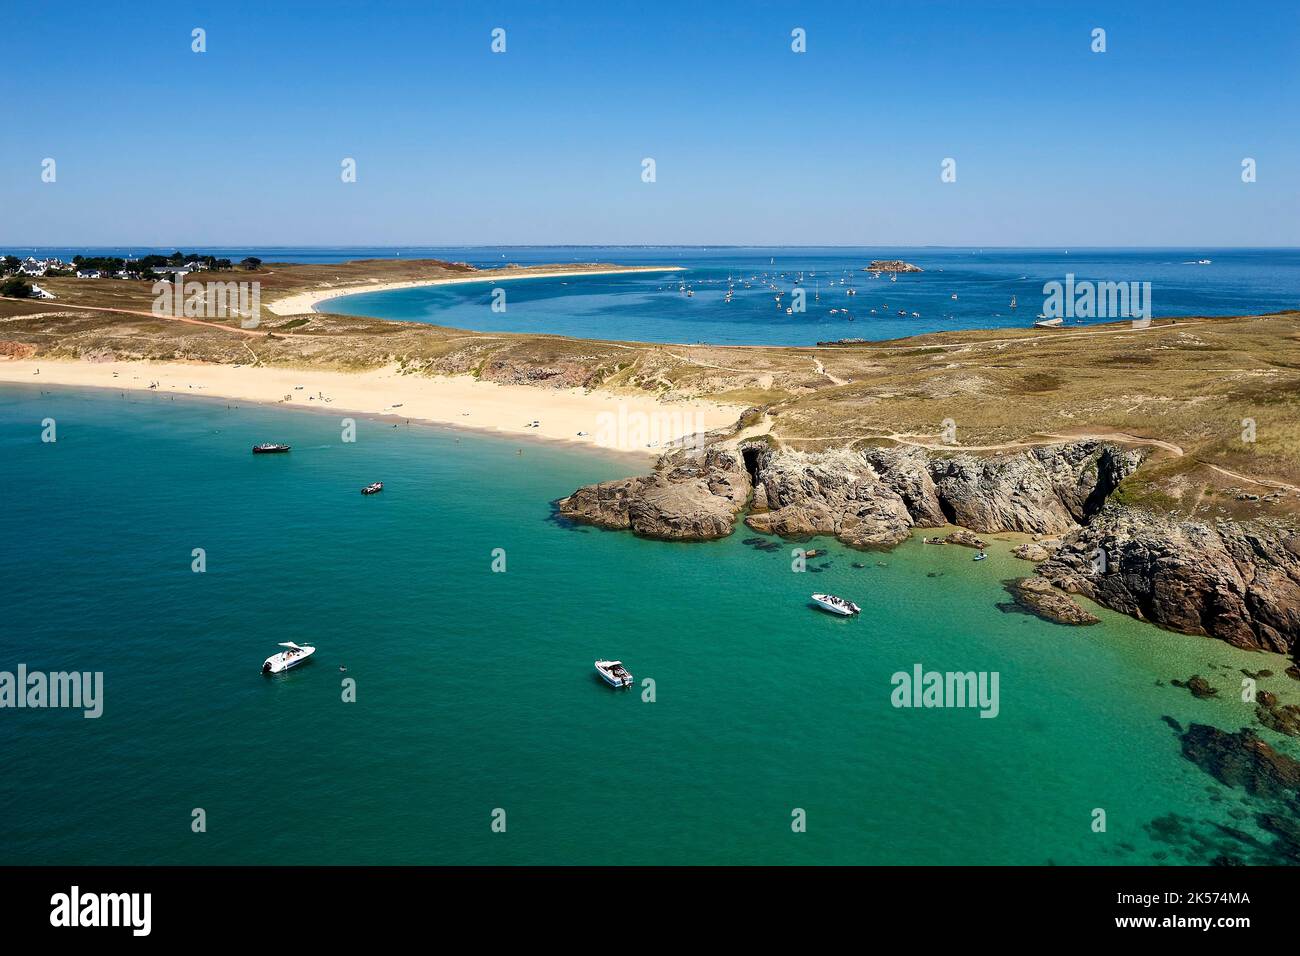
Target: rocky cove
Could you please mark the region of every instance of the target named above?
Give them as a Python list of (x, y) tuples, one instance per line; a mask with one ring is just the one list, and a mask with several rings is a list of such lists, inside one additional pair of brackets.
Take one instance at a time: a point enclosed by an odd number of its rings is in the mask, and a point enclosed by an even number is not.
[(830, 534), (852, 548), (886, 550), (909, 538), (915, 528), (959, 527), (942, 541), (979, 547), (978, 533), (1021, 532), (1035, 537), (1016, 554), (1037, 564), (1035, 576), (1009, 585), (1016, 604), (1063, 624), (1090, 624), (1096, 619), (1066, 595), (1078, 593), (1104, 606), (1178, 632), (1211, 636), (1241, 647), (1295, 655), (1300, 649), (1300, 532), (1278, 521), (1193, 520), (1123, 503), (1115, 493), (1123, 481), (1143, 464), (1148, 450), (1100, 440), (1079, 440), (989, 455), (908, 447), (802, 452), (775, 448), (765, 442), (716, 443), (700, 452), (675, 451), (660, 458), (653, 474), (583, 486), (555, 504), (563, 518), (665, 540), (709, 540), (731, 535), (739, 519), (756, 532), (794, 539)]

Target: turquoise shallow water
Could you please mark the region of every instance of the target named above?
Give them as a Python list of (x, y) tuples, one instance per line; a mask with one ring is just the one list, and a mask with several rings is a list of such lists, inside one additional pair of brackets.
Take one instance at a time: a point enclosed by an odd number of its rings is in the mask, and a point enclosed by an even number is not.
[[(1254, 805), (1186, 761), (1164, 716), (1237, 728), (1252, 721), (1236, 694), (1242, 667), (1278, 672), (1260, 685), (1297, 699), (1280, 658), (1168, 633), (1104, 611), (1102, 626), (1074, 631), (999, 610), (1001, 580), (1028, 570), (1001, 540), (981, 565), (965, 549), (906, 544), (888, 555), (860, 555), (829, 541), (825, 570), (793, 574), (787, 544), (769, 553), (743, 544), (748, 532), (711, 544), (667, 544), (556, 523), (549, 503), (581, 483), (627, 474), (626, 460), (446, 430), (361, 420), (356, 444), (342, 444), (336, 417), (149, 395), (10, 387), (0, 390), (0, 478), (9, 492), (0, 520), (0, 668), (103, 670), (105, 715), (94, 721), (68, 711), (0, 710), (0, 863), (1047, 863), (1206, 862), (1219, 846), (1239, 849), (1217, 824), (1263, 837), (1245, 815)], [(921, 662), (927, 669), (999, 672), (1000, 716), (981, 720), (973, 710), (910, 710), (891, 707), (891, 674)], [(592, 676), (592, 660), (618, 656), (638, 678), (654, 678), (656, 701), (607, 689)], [(282, 678), (262, 678), (259, 663), (286, 638), (318, 644), (315, 660)], [(859, 620), (841, 621), (807, 609), (809, 592), (843, 593), (865, 608)], [(1223, 696), (1199, 702), (1167, 680), (1205, 674)], [(263, 439), (292, 442), (289, 456), (252, 457), (248, 446)], [(357, 684), (357, 702), (342, 702), (340, 662)], [(58, 421), (58, 443), (39, 441), (44, 417)], [(190, 832), (194, 807), (207, 810), (208, 832)], [(190, 571), (194, 547), (206, 548), (208, 572)], [(507, 573), (490, 572), (492, 549), (505, 548)], [(1091, 812), (1106, 809), (1107, 833), (1090, 832)], [(506, 810), (507, 832), (490, 831), (493, 808)], [(793, 809), (807, 811), (807, 833), (791, 832)], [(365, 499), (357, 489), (381, 478), (384, 494)], [(1170, 818), (1185, 823), (1184, 835), (1170, 840)]]

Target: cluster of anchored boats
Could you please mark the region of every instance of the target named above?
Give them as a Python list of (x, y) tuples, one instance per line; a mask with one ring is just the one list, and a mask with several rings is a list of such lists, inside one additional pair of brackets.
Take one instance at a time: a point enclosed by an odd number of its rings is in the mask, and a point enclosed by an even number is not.
[[(313, 645), (302, 645), (292, 642), (282, 642), (278, 645), (287, 649), (265, 659), (261, 673), (270, 675), (282, 673), (307, 661), (317, 651)], [(620, 661), (598, 660), (593, 663), (597, 674), (609, 685), (616, 688), (624, 688), (633, 686), (633, 676)], [(851, 616), (861, 612), (859, 606), (840, 597), (826, 594), (812, 594), (812, 600), (817, 607), (839, 616)], [(262, 443), (252, 447), (253, 454), (277, 454), (290, 452), (291, 446), (286, 444)], [(375, 482), (361, 489), (363, 495), (372, 495), (383, 491), (383, 482)]]
[[(263, 663), (261, 672), (265, 675), (280, 674), (305, 662), (317, 651), (314, 645), (301, 645), (290, 641), (279, 643), (285, 650), (268, 657)], [(634, 678), (620, 660), (596, 660), (594, 666), (597, 674), (610, 686), (616, 688), (629, 688), (634, 684)], [(859, 613), (860, 609), (857, 605), (832, 595), (816, 594), (811, 596), (817, 605), (835, 614), (847, 616)]]

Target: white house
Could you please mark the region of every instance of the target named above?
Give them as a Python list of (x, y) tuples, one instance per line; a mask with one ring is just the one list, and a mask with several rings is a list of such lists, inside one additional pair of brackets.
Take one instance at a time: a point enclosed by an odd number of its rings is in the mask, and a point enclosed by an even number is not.
[(56, 298), (53, 294), (34, 284), (30, 285), (32, 290), (31, 297), (43, 299), (52, 299)]
[(98, 270), (92, 269), (78, 269), (76, 273), (76, 278), (87, 279), (98, 279), (102, 277), (102, 273)]

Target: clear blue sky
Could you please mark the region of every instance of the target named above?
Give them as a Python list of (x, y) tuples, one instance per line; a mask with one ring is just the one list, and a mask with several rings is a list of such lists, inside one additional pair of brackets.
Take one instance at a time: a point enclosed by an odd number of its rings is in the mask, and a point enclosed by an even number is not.
[[(66, 2), (10, 10), (0, 43), (0, 62), (9, 108), (0, 145), (0, 245), (605, 244), (1300, 245), (1300, 2), (1041, 2), (677, 3), (282, 2), (94, 4)], [(1258, 183), (1240, 182), (1242, 157), (1258, 160)], [(507, 29), (507, 53), (489, 52), (492, 28)], [(340, 182), (342, 158), (357, 159), (358, 183)], [(790, 52), (793, 27), (806, 28), (808, 53)], [(190, 52), (192, 28), (207, 29), (207, 53)], [(1107, 53), (1090, 52), (1092, 28), (1107, 29)], [(940, 183), (940, 162), (957, 159), (957, 183)], [(657, 160), (657, 183), (641, 182), (642, 157)], [(57, 183), (40, 182), (43, 158), (57, 161)]]

